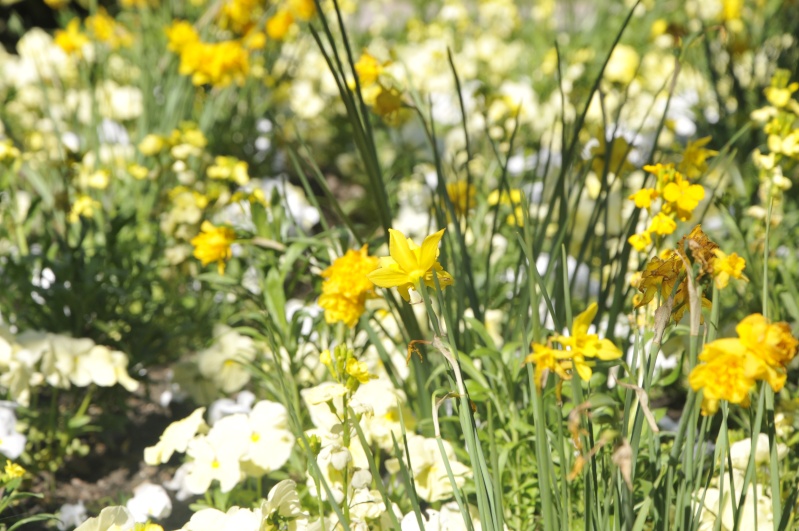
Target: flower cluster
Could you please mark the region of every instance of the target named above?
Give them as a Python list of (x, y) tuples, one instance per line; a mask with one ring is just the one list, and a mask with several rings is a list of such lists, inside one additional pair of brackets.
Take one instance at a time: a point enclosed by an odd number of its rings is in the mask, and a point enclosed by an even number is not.
[(689, 376), (689, 383), (695, 391), (703, 389), (702, 411), (704, 415), (713, 415), (717, 410), (720, 399), (731, 403), (748, 406), (750, 393), (753, 389), (756, 381), (766, 381), (775, 392), (780, 391), (785, 384), (787, 364), (795, 357), (799, 343), (792, 335), (788, 323), (772, 323), (761, 314), (753, 314), (742, 320), (736, 328), (739, 338), (718, 339), (705, 345), (699, 359), (702, 363), (696, 366)]
[[(673, 317), (676, 322), (680, 321), (687, 307), (688, 299), (688, 281), (685, 271), (685, 263), (687, 255), (684, 249), (688, 247), (694, 260), (700, 267), (696, 280), (700, 281), (704, 278), (713, 278), (716, 286), (720, 289), (727, 287), (730, 278), (748, 280), (744, 274), (745, 260), (735, 253), (727, 254), (720, 250), (717, 244), (709, 239), (701, 229), (701, 225), (696, 225), (689, 234), (684, 236), (675, 249), (668, 249), (650, 259), (641, 275), (633, 280), (633, 284), (639, 292), (634, 299), (634, 306), (638, 308), (650, 303), (658, 293), (664, 299), (673, 295)], [(709, 307), (710, 301), (704, 298), (702, 304)]]
[(0, 366), (2, 373), (0, 384), (9, 394), (12, 399), (21, 404), (28, 405), (35, 388), (44, 384), (68, 390), (71, 386), (86, 387), (92, 384), (104, 387), (109, 387), (119, 384), (131, 392), (138, 388), (139, 383), (130, 377), (127, 371), (128, 357), (122, 352), (100, 345), (87, 338), (76, 338), (50, 333), (28, 331), (20, 334), (15, 337), (5, 333), (0, 336)]
[(156, 445), (149, 447), (145, 450), (145, 461), (152, 466), (167, 462), (175, 452), (185, 453), (189, 459), (177, 471), (175, 482), (181, 496), (206, 493), (214, 481), (218, 482), (222, 492), (228, 492), (247, 477), (257, 478), (281, 468), (289, 458), (295, 445), (295, 439), (288, 427), (288, 415), (284, 405), (264, 400), (254, 404), (248, 413), (236, 413), (222, 417), (209, 428), (203, 419), (205, 408), (196, 409), (190, 416), (167, 427)]
[(249, 50), (245, 47), (245, 43), (239, 40), (229, 40), (212, 43), (202, 42), (199, 35), (189, 23), (184, 21), (175, 21), (171, 27), (166, 30), (170, 49), (180, 55), (179, 73), (192, 77), (192, 83), (197, 86), (209, 84), (215, 87), (225, 87), (234, 82), (240, 85), (245, 81), (250, 69), (249, 56)]
[[(704, 147), (710, 140), (710, 136), (688, 143), (683, 153), (682, 161), (676, 166), (672, 163), (643, 166), (645, 170), (656, 177), (654, 188), (643, 188), (629, 197), (638, 208), (646, 209), (652, 218), (647, 229), (630, 237), (629, 242), (639, 251), (647, 250), (652, 241), (652, 234), (663, 236), (671, 234), (677, 229), (676, 220), (689, 221), (694, 210), (705, 197), (705, 190), (701, 185), (692, 183), (691, 179), (699, 178), (707, 169), (706, 159), (719, 153)], [(655, 209), (655, 203), (659, 200), (659, 208)]]
[(595, 364), (594, 359), (608, 361), (620, 358), (622, 354), (621, 350), (608, 339), (600, 339), (598, 335), (588, 333), (599, 307), (593, 302), (588, 308), (574, 319), (569, 336), (557, 334), (551, 338), (552, 342), (560, 344), (566, 350), (559, 350), (547, 345), (532, 343), (533, 352), (525, 358), (525, 363), (535, 363), (535, 382), (539, 389), (544, 385), (546, 374), (551, 371), (566, 380), (571, 378), (571, 372), (575, 370), (582, 380), (587, 381), (592, 377), (592, 368)]
[(364, 245), (360, 250), (348, 250), (345, 255), (335, 260), (329, 267), (322, 271), (321, 275), (325, 280), (322, 285), (322, 294), (319, 298), (318, 303), (325, 311), (325, 319), (328, 324), (343, 322), (349, 327), (354, 327), (365, 309), (365, 303), (368, 298), (374, 297), (374, 285), (367, 275), (377, 269), (379, 262), (378, 258), (368, 255), (368, 246)]

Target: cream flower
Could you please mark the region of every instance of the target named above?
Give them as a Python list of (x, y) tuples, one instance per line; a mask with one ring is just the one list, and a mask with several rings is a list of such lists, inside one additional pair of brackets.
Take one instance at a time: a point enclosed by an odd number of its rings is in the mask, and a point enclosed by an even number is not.
[[(453, 489), (447, 474), (446, 466), (441, 455), (436, 439), (414, 435), (408, 437), (408, 452), (415, 483), (417, 494), (426, 501), (433, 502), (448, 499), (453, 495)], [(443, 441), (446, 455), (456, 483), (459, 487), (463, 486), (470, 471), (469, 467), (457, 461), (453, 448), (449, 442)], [(396, 459), (387, 461), (386, 466), (392, 473), (400, 470)]]
[(185, 453), (189, 443), (194, 437), (199, 432), (203, 433), (208, 429), (203, 417), (206, 408), (198, 408), (192, 414), (185, 418), (169, 425), (159, 439), (158, 443), (151, 447), (146, 448), (144, 452), (144, 460), (148, 465), (155, 466), (168, 462), (174, 452)]
[(75, 529), (75, 531), (107, 531), (111, 530), (118, 531), (129, 531), (134, 529), (135, 523), (134, 518), (126, 508), (122, 506), (111, 506), (103, 509), (97, 517), (91, 518), (86, 521)]
[(248, 418), (250, 431), (249, 438), (249, 446), (242, 456), (243, 466), (249, 475), (259, 476), (280, 469), (288, 460), (296, 443), (296, 440), (289, 428), (287, 411), (283, 405), (275, 402), (265, 401), (260, 401), (254, 407)]
[(301, 531), (307, 528), (307, 514), (302, 511), (295, 482), (291, 480), (283, 480), (274, 486), (269, 493), (267, 499), (262, 502), (261, 508), (262, 526), (260, 531)]
[(255, 360), (257, 351), (254, 341), (249, 337), (240, 334), (230, 327), (218, 323), (214, 328), (214, 343), (208, 348), (198, 353), (197, 361), (201, 374), (212, 381), (220, 391), (226, 394), (232, 394), (242, 389), (250, 381), (250, 374), (243, 364)]
[(206, 436), (197, 437), (188, 442), (186, 453), (192, 460), (184, 481), (184, 487), (190, 492), (197, 494), (204, 494), (209, 488), (214, 480), (219, 481), (221, 492), (229, 492), (241, 481), (243, 474), (240, 461), (245, 454), (250, 442), (250, 425), (246, 416), (237, 414), (222, 418), (213, 427)]

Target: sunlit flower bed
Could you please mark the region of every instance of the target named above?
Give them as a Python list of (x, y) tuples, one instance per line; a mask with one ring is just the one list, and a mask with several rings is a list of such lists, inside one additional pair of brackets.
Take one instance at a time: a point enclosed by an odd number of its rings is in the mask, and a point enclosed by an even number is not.
[[(7, 6), (14, 47), (0, 52), (0, 270), (5, 281), (0, 299), (0, 437), (0, 529), (43, 528), (88, 531), (446, 530), (565, 529), (785, 530), (799, 527), (799, 390), (796, 383), (799, 322), (799, 4), (753, 0), (600, 2), (227, 0), (83, 2), (45, 0), (58, 28), (42, 29)], [(65, 483), (81, 484), (91, 467), (114, 470), (108, 449), (123, 440), (120, 456), (135, 448), (129, 487), (97, 496), (65, 494)], [(156, 409), (168, 417), (157, 429), (141, 428)]]

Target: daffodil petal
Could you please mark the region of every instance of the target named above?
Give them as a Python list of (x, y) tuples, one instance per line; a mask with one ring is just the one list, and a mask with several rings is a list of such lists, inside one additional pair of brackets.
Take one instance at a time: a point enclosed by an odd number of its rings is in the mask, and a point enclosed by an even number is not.
[(408, 275), (401, 271), (391, 268), (380, 268), (368, 274), (367, 276), (372, 283), (379, 287), (386, 288), (396, 287), (405, 284), (410, 283)]
[(438, 245), (446, 229), (442, 229), (437, 232), (426, 237), (421, 247), (419, 262), (419, 269), (426, 271), (430, 270), (435, 263), (438, 252)]
[(571, 334), (576, 337), (587, 333), (588, 329), (597, 313), (598, 307), (596, 302), (594, 302), (583, 312), (574, 319)]
[(401, 269), (407, 272), (411, 272), (419, 269), (416, 256), (410, 248), (407, 239), (403, 233), (394, 229), (389, 229), (390, 239), (390, 255), (397, 263)]

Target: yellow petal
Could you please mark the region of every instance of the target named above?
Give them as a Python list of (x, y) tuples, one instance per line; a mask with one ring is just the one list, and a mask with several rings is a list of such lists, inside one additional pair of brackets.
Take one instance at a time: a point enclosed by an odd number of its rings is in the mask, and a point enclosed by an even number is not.
[(419, 257), (419, 268), (426, 271), (432, 268), (436, 261), (438, 246), (443, 234), (446, 229), (442, 229), (437, 232), (426, 237), (422, 245)]
[(379, 287), (386, 288), (396, 287), (410, 282), (407, 274), (401, 271), (391, 268), (384, 268), (386, 267), (375, 270), (367, 275), (367, 276), (372, 283)]
[(411, 272), (418, 269), (417, 259), (415, 255), (409, 247), (407, 239), (403, 233), (394, 229), (389, 229), (390, 239), (390, 255), (397, 263), (401, 269), (407, 272)]
[(575, 337), (586, 334), (588, 329), (597, 313), (598, 307), (596, 302), (594, 302), (583, 312), (577, 316), (574, 320), (571, 332), (571, 336)]

